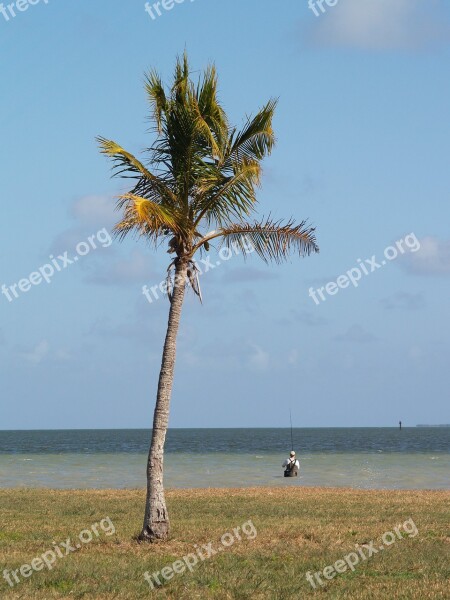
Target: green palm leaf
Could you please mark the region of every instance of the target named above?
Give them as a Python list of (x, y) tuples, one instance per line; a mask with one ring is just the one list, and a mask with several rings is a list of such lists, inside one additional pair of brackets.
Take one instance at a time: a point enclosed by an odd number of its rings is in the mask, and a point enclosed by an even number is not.
[(269, 218), (264, 221), (251, 223), (236, 223), (221, 229), (205, 237), (198, 243), (198, 247), (205, 243), (217, 238), (228, 247), (237, 246), (245, 257), (250, 244), (265, 262), (272, 262), (280, 263), (288, 259), (291, 253), (295, 252), (302, 256), (308, 256), (319, 251), (316, 241), (315, 228), (310, 226), (304, 221), (297, 225), (291, 220), (284, 224), (280, 221), (274, 221)]
[(152, 239), (156, 242), (159, 236), (178, 235), (183, 234), (183, 227), (178, 223), (176, 213), (172, 210), (145, 198), (129, 193), (119, 197), (117, 208), (123, 211), (123, 219), (115, 226), (114, 231), (121, 239), (131, 231)]
[(146, 152), (146, 161), (141, 161), (114, 141), (98, 137), (101, 152), (113, 160), (115, 176), (135, 179), (134, 187), (119, 199), (118, 208), (123, 211), (123, 217), (116, 227), (116, 232), (121, 238), (132, 232), (149, 237), (155, 241), (167, 236), (168, 252), (175, 252), (179, 258), (191, 260), (197, 250), (204, 248), (209, 239), (204, 230), (214, 228), (225, 244), (242, 244), (243, 234), (253, 243), (258, 254), (265, 260), (279, 262), (286, 259), (290, 252), (296, 252), (303, 256), (318, 251), (313, 229), (304, 222), (296, 224), (291, 220), (286, 223), (269, 219), (263, 221), (247, 222), (257, 208), (257, 189), (260, 185), (263, 159), (271, 153), (275, 140), (272, 123), (277, 101), (271, 99), (254, 116), (248, 117), (241, 131), (230, 127), (227, 116), (218, 99), (217, 73), (214, 66), (209, 66), (195, 85), (191, 78), (186, 52), (176, 63), (172, 85), (166, 89), (160, 76), (153, 70), (145, 78), (145, 88), (150, 106), (156, 139)]

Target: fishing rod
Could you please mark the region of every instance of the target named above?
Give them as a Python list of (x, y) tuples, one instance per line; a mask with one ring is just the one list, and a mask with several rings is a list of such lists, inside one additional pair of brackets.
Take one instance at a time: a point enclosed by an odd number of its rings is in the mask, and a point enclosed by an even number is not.
[(293, 438), (292, 423), (292, 419), (291, 408), (290, 411), (290, 422), (291, 440), (291, 448), (292, 452), (294, 450), (293, 443)]

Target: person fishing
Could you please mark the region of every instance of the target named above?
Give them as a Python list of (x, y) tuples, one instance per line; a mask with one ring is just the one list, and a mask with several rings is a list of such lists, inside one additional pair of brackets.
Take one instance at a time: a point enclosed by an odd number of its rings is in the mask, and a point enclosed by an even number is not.
[(292, 450), (288, 459), (283, 462), (282, 466), (285, 470), (284, 473), (284, 477), (294, 477), (298, 476), (298, 474), (300, 467), (300, 462), (296, 459), (296, 455), (294, 450)]

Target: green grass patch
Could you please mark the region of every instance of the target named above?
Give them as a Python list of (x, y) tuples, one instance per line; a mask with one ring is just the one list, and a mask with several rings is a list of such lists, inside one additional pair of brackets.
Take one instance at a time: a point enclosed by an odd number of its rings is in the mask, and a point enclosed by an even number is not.
[[(352, 600), (396, 598), (404, 600), (446, 599), (449, 587), (449, 493), (442, 491), (371, 491), (299, 488), (285, 488), (210, 490), (174, 490), (167, 493), (172, 526), (170, 539), (166, 543), (143, 545), (134, 541), (141, 525), (145, 494), (143, 490), (94, 491), (0, 490), (0, 572), (18, 569), (69, 538), (75, 543), (80, 533), (108, 516), (114, 524), (116, 532), (109, 537), (101, 528), (97, 538), (56, 561), (52, 567), (34, 572), (12, 588), (0, 577), (0, 599), (48, 600), (70, 598), (109, 600), (141, 599), (192, 600), (196, 599), (283, 600), (311, 597)], [(414, 538), (407, 535), (356, 566), (354, 573), (348, 570), (313, 590), (305, 577), (307, 572), (319, 572), (355, 550), (355, 546), (374, 542), (378, 548), (382, 535), (412, 518), (419, 532)], [(210, 543), (217, 548), (224, 533), (249, 521), (254, 524), (258, 535), (252, 540), (244, 534), (229, 547), (180, 574), (176, 574), (160, 588), (151, 590), (143, 572), (157, 572)]]

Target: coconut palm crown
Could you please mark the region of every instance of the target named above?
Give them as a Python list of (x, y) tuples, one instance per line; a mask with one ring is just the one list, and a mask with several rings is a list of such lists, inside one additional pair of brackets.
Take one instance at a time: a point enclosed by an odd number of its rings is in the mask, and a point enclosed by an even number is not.
[(155, 140), (146, 151), (143, 163), (115, 142), (101, 137), (97, 138), (102, 152), (114, 161), (114, 175), (132, 179), (130, 191), (120, 196), (117, 205), (123, 216), (114, 229), (120, 240), (131, 233), (146, 238), (157, 246), (164, 245), (173, 256), (169, 265), (167, 284), (170, 307), (168, 328), (165, 342), (154, 417), (147, 472), (147, 497), (141, 541), (165, 540), (169, 533), (169, 519), (165, 502), (163, 483), (163, 458), (175, 361), (176, 340), (186, 285), (188, 281), (199, 296), (200, 291), (194, 257), (197, 253), (208, 252), (211, 242), (216, 241), (221, 245), (238, 247), (245, 253), (249, 243), (264, 261), (280, 263), (294, 253), (304, 256), (318, 251), (313, 227), (304, 222), (280, 221), (269, 217), (252, 220), (257, 204), (256, 192), (261, 182), (262, 160), (271, 153), (275, 141), (272, 122), (277, 102), (270, 99), (255, 116), (247, 118), (241, 131), (231, 126), (217, 96), (217, 74), (214, 66), (209, 66), (196, 84), (191, 78), (186, 52), (176, 63), (173, 82), (169, 89), (165, 88), (159, 75), (153, 71), (145, 77), (145, 88), (150, 106)]

